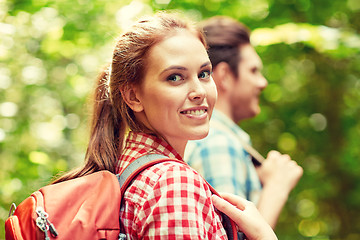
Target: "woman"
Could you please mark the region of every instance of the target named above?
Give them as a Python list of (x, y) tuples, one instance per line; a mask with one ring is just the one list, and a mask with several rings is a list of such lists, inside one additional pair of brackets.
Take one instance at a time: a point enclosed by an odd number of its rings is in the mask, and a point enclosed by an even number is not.
[[(216, 88), (211, 76), (211, 64), (206, 51), (206, 44), (202, 34), (186, 23), (168, 14), (160, 13), (151, 18), (141, 20), (119, 38), (114, 51), (110, 70), (101, 76), (95, 92), (94, 111), (90, 139), (84, 166), (60, 178), (57, 182), (82, 176), (105, 169), (118, 174), (133, 161), (141, 156), (151, 154), (159, 154), (172, 158), (182, 160), (187, 141), (202, 138), (208, 134), (210, 117), (217, 97)], [(120, 213), (121, 223), (129, 239), (227, 239), (218, 211), (213, 208), (210, 189), (201, 176), (186, 164), (171, 162), (163, 162), (150, 167), (137, 176), (123, 196), (124, 202)]]

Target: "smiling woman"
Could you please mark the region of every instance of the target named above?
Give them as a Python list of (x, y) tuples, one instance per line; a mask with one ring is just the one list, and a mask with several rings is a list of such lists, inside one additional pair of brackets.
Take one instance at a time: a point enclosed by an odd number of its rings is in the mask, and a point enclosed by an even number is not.
[(212, 193), (208, 184), (199, 174), (183, 162), (184, 150), (188, 140), (204, 138), (209, 132), (209, 122), (217, 96), (216, 88), (211, 75), (212, 67), (206, 51), (206, 45), (202, 34), (186, 22), (167, 13), (159, 13), (153, 17), (141, 20), (127, 32), (121, 35), (114, 50), (111, 68), (101, 74), (96, 88), (91, 133), (84, 166), (65, 175), (54, 182), (58, 182), (86, 175), (101, 170), (108, 170), (114, 173), (119, 173), (135, 160), (145, 155), (158, 154), (174, 159), (180, 160), (180, 162), (164, 162), (151, 166), (139, 174), (126, 190), (123, 197), (124, 201), (120, 214), (121, 224), (129, 239), (228, 239), (220, 215), (212, 204)]
[(169, 143), (183, 157), (186, 142), (190, 139), (199, 139), (204, 137), (208, 134), (210, 117), (215, 103), (217, 94), (215, 85), (211, 77), (211, 65), (206, 50), (203, 45), (196, 36), (186, 30), (176, 30), (173, 35), (165, 39), (150, 49), (148, 53), (148, 62), (144, 79), (140, 86), (134, 87), (135, 98), (131, 98), (132, 91), (129, 91), (124, 94), (126, 102), (133, 110), (137, 119), (147, 128)]

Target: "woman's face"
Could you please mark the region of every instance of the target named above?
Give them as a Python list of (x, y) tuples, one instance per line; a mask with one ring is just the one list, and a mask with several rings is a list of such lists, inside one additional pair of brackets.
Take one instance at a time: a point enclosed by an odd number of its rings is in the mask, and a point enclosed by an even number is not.
[(216, 87), (211, 76), (212, 67), (205, 48), (198, 38), (186, 30), (178, 30), (174, 35), (164, 40), (153, 46), (147, 54), (147, 63), (144, 80), (139, 89), (136, 90), (136, 95), (142, 105), (142, 110), (135, 113), (137, 118), (147, 127), (163, 138), (177, 150), (182, 155), (188, 139), (192, 140), (204, 138), (208, 134), (210, 117), (217, 97)]

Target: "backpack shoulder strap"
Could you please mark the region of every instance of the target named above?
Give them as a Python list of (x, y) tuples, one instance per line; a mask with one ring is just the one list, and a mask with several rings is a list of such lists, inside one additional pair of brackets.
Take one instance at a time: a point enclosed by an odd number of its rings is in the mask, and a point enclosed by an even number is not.
[[(240, 239), (240, 237), (239, 237), (236, 225), (227, 215), (221, 212), (220, 212), (222, 216), (223, 220), (223, 225), (225, 229), (229, 240), (233, 240)], [(219, 193), (208, 183), (207, 183), (210, 189), (213, 194), (218, 196), (221, 197)]]
[(177, 159), (170, 158), (166, 156), (158, 154), (148, 154), (150, 155), (145, 155), (139, 158), (138, 158), (129, 164), (121, 173), (116, 175), (118, 179), (120, 185), (121, 191), (121, 195), (123, 195), (131, 181), (141, 172), (147, 168), (158, 163), (167, 161), (171, 161), (178, 162), (184, 164), (186, 163), (182, 161)]
[[(170, 161), (178, 162), (183, 164), (187, 164), (185, 162), (177, 159), (170, 158), (166, 156), (158, 154), (148, 154), (150, 155), (145, 155), (135, 160), (128, 165), (121, 173), (116, 175), (118, 179), (120, 185), (121, 191), (122, 196), (126, 190), (128, 186), (131, 182), (140, 172), (153, 165), (161, 162)], [(224, 227), (230, 240), (236, 240), (238, 239), (236, 227), (235, 223), (226, 215), (222, 213)], [(209, 184), (205, 181), (209, 187), (212, 193), (220, 196), (214, 188)]]

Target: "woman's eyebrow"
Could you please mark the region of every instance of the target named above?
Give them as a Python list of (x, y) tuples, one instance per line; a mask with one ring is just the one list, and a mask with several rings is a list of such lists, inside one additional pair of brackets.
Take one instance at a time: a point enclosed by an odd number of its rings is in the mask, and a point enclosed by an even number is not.
[(171, 66), (165, 69), (161, 72), (161, 74), (165, 72), (171, 70), (175, 70), (173, 69), (178, 70), (186, 70), (188, 69), (182, 66), (178, 66), (174, 65), (176, 66)]
[[(187, 68), (182, 66), (175, 65), (173, 66), (167, 67), (167, 68), (163, 70), (160, 74), (161, 74), (167, 71), (172, 70), (187, 70)], [(203, 64), (202, 64), (200, 68), (206, 67), (207, 66), (212, 64), (210, 63), (212, 62), (208, 61), (206, 62)]]
[(202, 68), (206, 66), (211, 65), (211, 63), (212, 62), (208, 61), (207, 62), (201, 65), (201, 69)]

